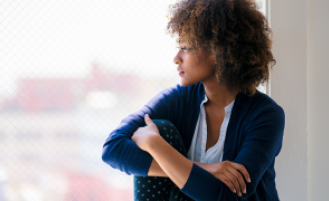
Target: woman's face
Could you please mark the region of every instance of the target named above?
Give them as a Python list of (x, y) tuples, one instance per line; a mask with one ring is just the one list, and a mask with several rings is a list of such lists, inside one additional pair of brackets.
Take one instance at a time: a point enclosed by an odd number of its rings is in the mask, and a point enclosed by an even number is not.
[(216, 63), (215, 56), (208, 53), (205, 49), (201, 48), (198, 49), (194, 48), (188, 48), (185, 42), (181, 40), (179, 43), (179, 50), (174, 59), (174, 63), (178, 65), (177, 69), (181, 78), (181, 85), (186, 87), (195, 84), (199, 82), (204, 82), (209, 79), (215, 77), (215, 65)]

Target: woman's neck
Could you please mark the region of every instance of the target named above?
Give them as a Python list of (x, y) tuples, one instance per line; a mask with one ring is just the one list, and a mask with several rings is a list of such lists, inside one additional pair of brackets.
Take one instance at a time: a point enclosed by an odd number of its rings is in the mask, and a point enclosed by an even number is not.
[(233, 90), (228, 90), (226, 86), (224, 85), (219, 84), (218, 81), (216, 77), (213, 78), (215, 79), (208, 80), (204, 82), (203, 83), (205, 90), (206, 95), (208, 99), (207, 105), (211, 105), (217, 107), (221, 107), (221, 108), (225, 107), (230, 104), (234, 99), (235, 101), (236, 96), (239, 92), (240, 91), (236, 88), (232, 89)]

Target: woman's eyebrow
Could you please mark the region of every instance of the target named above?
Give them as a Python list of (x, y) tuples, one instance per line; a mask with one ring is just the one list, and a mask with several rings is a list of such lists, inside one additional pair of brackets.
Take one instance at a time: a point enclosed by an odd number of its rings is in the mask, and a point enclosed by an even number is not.
[(185, 43), (186, 41), (186, 40), (179, 38), (177, 40), (178, 43)]
[(177, 43), (180, 45), (186, 45), (186, 41), (181, 41)]

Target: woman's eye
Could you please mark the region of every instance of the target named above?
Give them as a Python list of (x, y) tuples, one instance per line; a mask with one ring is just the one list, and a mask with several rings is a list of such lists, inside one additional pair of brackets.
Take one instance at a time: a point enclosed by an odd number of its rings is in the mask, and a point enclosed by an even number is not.
[(182, 47), (177, 46), (177, 48), (183, 50), (183, 52), (186, 52), (192, 50), (192, 48)]
[(185, 52), (189, 50), (190, 50), (190, 48), (182, 47), (181, 49)]

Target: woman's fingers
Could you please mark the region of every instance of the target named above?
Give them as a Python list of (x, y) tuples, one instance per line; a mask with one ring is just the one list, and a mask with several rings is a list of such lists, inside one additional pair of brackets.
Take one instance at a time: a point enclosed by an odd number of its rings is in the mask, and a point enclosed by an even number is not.
[(231, 165), (243, 175), (244, 175), (246, 181), (250, 183), (251, 181), (250, 176), (246, 169), (243, 165), (237, 163), (231, 162)]
[(220, 174), (217, 179), (218, 179), (224, 183), (233, 193), (236, 193), (237, 192), (234, 185), (233, 184), (229, 178), (224, 174)]
[(146, 125), (149, 126), (153, 124), (153, 122), (151, 118), (150, 118), (148, 114), (145, 114), (144, 119)]
[(226, 176), (231, 182), (233, 184), (237, 194), (241, 197), (242, 196), (242, 192), (238, 181), (235, 175), (232, 174), (228, 171), (227, 171), (224, 173)]
[(226, 184), (229, 189), (233, 192), (238, 194), (237, 195), (241, 197), (242, 193), (246, 193), (246, 183), (244, 179), (245, 177), (246, 181), (250, 182), (250, 178), (249, 174), (243, 165), (236, 163), (235, 163), (228, 161), (222, 161), (224, 162), (220, 162), (209, 164), (208, 171), (225, 184)]
[(229, 167), (228, 170), (229, 173), (233, 175), (236, 179), (240, 188), (240, 191), (237, 191), (241, 193), (246, 193), (246, 185), (242, 174), (232, 167)]

